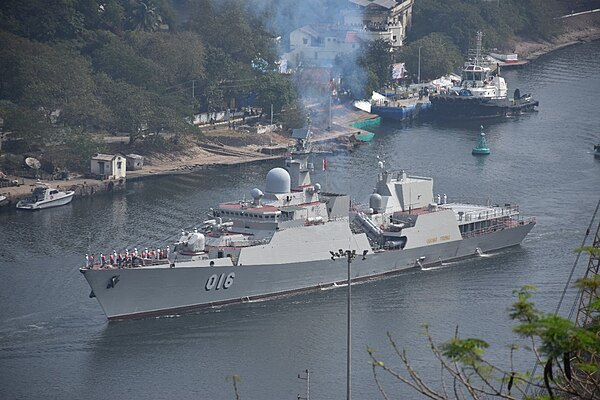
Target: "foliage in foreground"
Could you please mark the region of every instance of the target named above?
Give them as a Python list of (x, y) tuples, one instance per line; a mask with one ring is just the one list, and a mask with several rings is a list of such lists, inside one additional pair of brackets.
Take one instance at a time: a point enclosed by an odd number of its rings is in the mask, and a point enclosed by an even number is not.
[[(501, 368), (487, 361), (484, 356), (488, 343), (478, 338), (460, 338), (457, 331), (453, 338), (441, 344), (435, 343), (426, 324), (425, 333), (431, 350), (441, 367), (441, 381), (434, 385), (427, 383), (412, 366), (405, 349), (399, 347), (389, 332), (387, 336), (392, 347), (402, 363), (404, 371), (397, 371), (376, 356), (374, 349), (368, 348), (375, 380), (380, 391), (385, 399), (389, 398), (381, 382), (380, 373), (388, 374), (428, 398), (442, 400), (451, 398), (462, 399), (500, 398), (507, 399), (550, 399), (557, 398), (580, 399), (600, 399), (600, 301), (598, 295), (600, 288), (600, 276), (581, 278), (577, 283), (578, 287), (591, 294), (588, 309), (589, 323), (583, 327), (577, 326), (569, 320), (552, 313), (542, 313), (531, 301), (532, 293), (535, 289), (530, 285), (514, 292), (518, 298), (509, 310), (511, 319), (518, 322), (514, 329), (520, 336), (531, 342), (531, 350), (537, 365), (543, 373), (535, 376), (531, 371), (519, 372), (513, 368), (513, 356), (518, 347), (513, 345), (510, 350), (510, 369)], [(579, 250), (587, 251), (597, 260), (600, 256), (598, 248), (586, 247)]]

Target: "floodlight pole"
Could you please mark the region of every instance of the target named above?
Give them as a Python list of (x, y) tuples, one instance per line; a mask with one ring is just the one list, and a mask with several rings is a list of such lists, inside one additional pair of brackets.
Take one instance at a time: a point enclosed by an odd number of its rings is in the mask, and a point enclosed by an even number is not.
[(421, 67), (421, 47), (423, 46), (419, 46), (418, 51), (418, 84), (420, 87), (420, 81), (421, 71), (420, 73)]
[[(347, 261), (347, 374), (346, 379), (347, 383), (346, 388), (346, 399), (351, 400), (351, 265), (352, 261), (357, 255), (356, 250), (344, 250), (340, 249), (336, 252), (330, 251), (331, 259), (346, 257)], [(369, 251), (365, 250), (362, 253), (362, 260), (365, 260), (368, 252)]]
[(356, 253), (350, 250), (346, 250), (347, 262), (347, 378), (346, 399), (349, 400), (351, 399), (351, 267), (352, 259), (355, 257)]

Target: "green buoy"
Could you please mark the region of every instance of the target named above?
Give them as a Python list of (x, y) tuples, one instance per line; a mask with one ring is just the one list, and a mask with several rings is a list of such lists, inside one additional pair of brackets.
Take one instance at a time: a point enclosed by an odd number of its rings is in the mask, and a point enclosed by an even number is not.
[(488, 146), (485, 138), (485, 134), (483, 131), (483, 124), (481, 127), (481, 131), (479, 139), (477, 144), (472, 150), (472, 154), (475, 155), (488, 155), (490, 154), (490, 150)]

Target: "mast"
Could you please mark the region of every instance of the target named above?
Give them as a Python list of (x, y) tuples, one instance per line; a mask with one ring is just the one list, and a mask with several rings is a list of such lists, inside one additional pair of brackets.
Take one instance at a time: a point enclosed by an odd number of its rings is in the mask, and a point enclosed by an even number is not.
[(296, 139), (296, 143), (292, 149), (291, 148), (290, 156), (286, 161), (286, 166), (290, 175), (292, 188), (296, 188), (311, 185), (311, 181), (310, 172), (314, 171), (314, 164), (308, 161), (312, 151), (311, 138), (312, 134), (311, 127), (311, 122), (308, 118), (306, 128), (294, 129), (291, 136)]

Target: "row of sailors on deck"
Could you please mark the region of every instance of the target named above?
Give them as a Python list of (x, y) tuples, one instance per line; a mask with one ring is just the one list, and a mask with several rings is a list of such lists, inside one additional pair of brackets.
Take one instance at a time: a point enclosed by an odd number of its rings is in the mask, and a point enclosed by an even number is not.
[(146, 260), (159, 260), (168, 259), (170, 255), (170, 246), (167, 246), (166, 249), (150, 249), (146, 248), (139, 253), (136, 247), (131, 253), (127, 248), (124, 253), (117, 253), (116, 250), (109, 254), (108, 258), (101, 252), (97, 261), (94, 254), (89, 255), (85, 253), (85, 265), (87, 269), (96, 266), (103, 268), (108, 266), (117, 267), (124, 267), (138, 265), (144, 265)]

